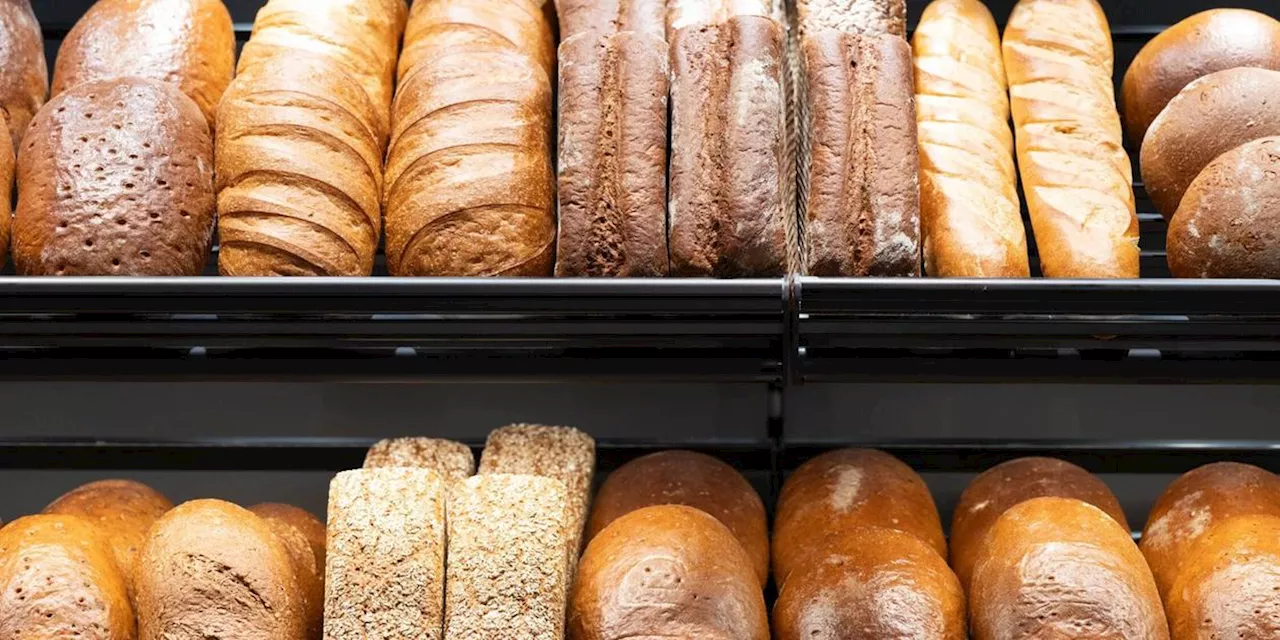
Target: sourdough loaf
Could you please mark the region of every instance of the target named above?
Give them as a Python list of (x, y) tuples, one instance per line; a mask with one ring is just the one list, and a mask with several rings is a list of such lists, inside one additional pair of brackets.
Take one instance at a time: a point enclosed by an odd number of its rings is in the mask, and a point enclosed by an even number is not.
[(102, 0), (93, 4), (68, 34), (59, 51), (54, 71), (52, 91), (55, 96), (82, 83), (131, 76), (172, 83), (193, 99), (213, 128), (218, 103), (234, 74), (236, 45), (232, 19), (222, 0)]
[(214, 221), (213, 149), (207, 123), (195, 102), (172, 86), (136, 77), (79, 84), (48, 103), (33, 121), (18, 158), (19, 202), (14, 220), (13, 253), (18, 273), (25, 275), (106, 275), (193, 276), (202, 274), (211, 247)]
[(750, 558), (723, 524), (702, 510), (680, 505), (660, 505), (636, 510), (614, 521), (589, 543), (574, 586), (569, 613), (569, 640), (624, 640), (632, 638), (696, 638), (700, 640), (766, 640), (770, 638), (764, 599)]
[(1181, 561), (1181, 571), (1166, 597), (1166, 608), (1173, 640), (1195, 640), (1260, 639), (1280, 636), (1280, 586), (1280, 516), (1253, 514), (1237, 516), (1211, 526), (1200, 540), (1190, 547)]
[(560, 37), (562, 43), (576, 36), (589, 33), (599, 36), (613, 35), (622, 32), (635, 32), (665, 40), (665, 27), (668, 1), (662, 0), (556, 0), (555, 5), (559, 19)]
[(907, 12), (905, 0), (797, 0), (798, 24), (802, 38), (819, 31), (830, 29), (845, 33), (857, 33), (871, 35), (887, 34), (902, 37), (906, 36)]
[(598, 491), (587, 528), (586, 538), (588, 542), (614, 521), (630, 512), (649, 506), (668, 504), (684, 505), (700, 509), (715, 517), (731, 531), (751, 559), (752, 566), (762, 586), (767, 583), (769, 570), (769, 545), (767, 515), (762, 500), (746, 478), (725, 462), (707, 455), (689, 451), (665, 451), (647, 455), (628, 462), (611, 473)]
[(318, 640), (323, 635), (325, 551), (326, 528), (312, 515), (299, 508), (281, 504), (265, 503), (250, 507), (249, 511), (260, 517), (283, 544), (290, 556), (298, 583), (306, 627), (306, 637), (310, 640)]
[(476, 467), (474, 456), (470, 448), (464, 444), (449, 440), (430, 438), (395, 438), (379, 441), (366, 453), (364, 468), (402, 467), (423, 468), (436, 471), (448, 482), (464, 479), (474, 474)]
[(0, 106), (15, 153), (33, 117), (45, 102), (49, 92), (49, 79), (42, 31), (32, 9), (30, 0), (6, 0), (0, 3), (0, 33), (4, 34), (3, 44), (0, 44), (0, 67), (6, 70), (0, 80)]

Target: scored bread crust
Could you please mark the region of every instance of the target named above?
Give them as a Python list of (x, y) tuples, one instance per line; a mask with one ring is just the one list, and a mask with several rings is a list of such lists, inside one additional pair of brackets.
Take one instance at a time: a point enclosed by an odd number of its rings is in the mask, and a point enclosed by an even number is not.
[[(638, 32), (665, 40), (665, 28), (668, 3), (664, 0), (556, 0), (555, 5), (559, 20), (561, 44), (576, 36), (587, 33), (603, 36), (629, 31)], [(669, 4), (678, 6), (678, 0)], [(705, 4), (708, 0), (699, 0)]]
[(409, 467), (430, 469), (439, 473), (448, 483), (474, 475), (476, 467), (475, 459), (470, 447), (462, 443), (443, 439), (416, 437), (382, 439), (367, 451), (363, 468)]
[(3, 112), (12, 142), (12, 151), (15, 155), (29, 124), (46, 100), (49, 93), (49, 77), (45, 53), (43, 32), (31, 6), (30, 0), (15, 0), (0, 3), (0, 33), (6, 34), (6, 40), (0, 46), (0, 67), (6, 70), (0, 77), (0, 108)]
[(434, 0), (430, 2), (414, 2), (409, 17), (404, 39), (404, 50), (399, 59), (398, 74), (401, 86), (422, 58), (432, 55), (432, 51), (444, 50), (470, 42), (483, 42), (498, 48), (514, 48), (528, 55), (542, 67), (548, 78), (554, 77), (556, 70), (556, 41), (546, 17), (533, 0)]

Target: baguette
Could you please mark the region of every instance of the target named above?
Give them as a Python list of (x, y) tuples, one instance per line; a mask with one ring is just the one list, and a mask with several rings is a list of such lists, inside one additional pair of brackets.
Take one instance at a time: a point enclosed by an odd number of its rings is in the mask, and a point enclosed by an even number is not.
[(15, 155), (30, 122), (45, 102), (49, 93), (49, 78), (42, 30), (32, 9), (30, 0), (7, 0), (0, 3), (0, 34), (4, 34), (7, 44), (0, 49), (0, 67), (6, 71), (0, 79), (0, 109), (4, 115), (8, 134), (12, 141), (12, 151)]
[(1280, 632), (1280, 571), (1280, 518), (1273, 515), (1243, 515), (1212, 526), (1181, 562), (1184, 567), (1166, 599), (1166, 608), (1173, 639), (1180, 640), (1256, 639), (1275, 638)]
[(1138, 278), (1140, 269), (1139, 233), (1132, 182), (1132, 167), (1124, 147), (1112, 76), (1114, 57), (1108, 20), (1096, 0), (1020, 0), (1013, 10), (1003, 40), (1004, 61), (1009, 81), (1018, 159), (1044, 276), (1054, 278)]
[(920, 198), (925, 270), (932, 277), (1030, 277), (1026, 235), (1017, 190), (1013, 135), (1009, 125), (1009, 101), (999, 33), (991, 13), (980, 0), (936, 0), (926, 8), (913, 39), (920, 156)]

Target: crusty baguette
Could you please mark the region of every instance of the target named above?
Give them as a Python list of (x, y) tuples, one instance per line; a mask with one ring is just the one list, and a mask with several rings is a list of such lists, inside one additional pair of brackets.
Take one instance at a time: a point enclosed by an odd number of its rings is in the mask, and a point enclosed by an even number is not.
[(634, 31), (661, 38), (665, 37), (665, 23), (668, 3), (664, 0), (556, 0), (555, 5), (559, 19), (561, 43), (577, 35), (591, 33), (602, 36), (615, 34), (626, 31)]
[(921, 217), (925, 267), (928, 275), (942, 277), (1029, 277), (1030, 271), (1025, 228), (1022, 221), (1014, 156), (1014, 140), (1009, 124), (1009, 101), (999, 33), (991, 13), (980, 0), (936, 0), (926, 8), (913, 39), (920, 156)]
[(0, 49), (0, 65), (5, 71), (0, 77), (0, 107), (5, 117), (15, 154), (31, 120), (47, 99), (49, 91), (49, 79), (45, 54), (43, 33), (31, 7), (30, 0), (6, 0), (0, 3), (0, 33), (4, 33), (6, 45)]
[(448, 483), (474, 475), (476, 466), (474, 456), (470, 448), (464, 444), (449, 440), (430, 438), (395, 438), (380, 441), (370, 448), (365, 457), (364, 468), (406, 467), (430, 469), (439, 473)]
[(1112, 77), (1114, 57), (1108, 20), (1096, 0), (1020, 0), (1010, 17), (1003, 43), (1020, 170), (1044, 276), (1058, 278), (1136, 278), (1140, 274), (1137, 222), (1130, 160), (1124, 148)]

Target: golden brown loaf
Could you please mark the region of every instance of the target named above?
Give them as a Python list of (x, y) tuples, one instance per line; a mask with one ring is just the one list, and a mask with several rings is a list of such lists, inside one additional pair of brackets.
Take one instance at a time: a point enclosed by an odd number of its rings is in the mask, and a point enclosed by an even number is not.
[(1148, 128), (1173, 97), (1191, 82), (1210, 73), (1238, 67), (1254, 67), (1280, 70), (1280, 21), (1255, 11), (1229, 8), (1205, 11), (1191, 16), (1159, 34), (1145, 45), (1126, 71), (1122, 88), (1122, 100), (1126, 132), (1135, 148), (1142, 145)]
[(1028, 277), (1030, 273), (1026, 236), (1017, 188), (1013, 135), (1009, 125), (1009, 101), (999, 33), (991, 13), (980, 0), (936, 0), (927, 7), (914, 34), (915, 97), (918, 116), (920, 171), (920, 208), (925, 271), (932, 277)]
[(789, 229), (795, 230), (790, 183), (794, 183), (791, 161), (785, 155), (787, 102), (783, 82), (783, 31), (774, 19), (752, 15), (736, 15), (723, 22), (677, 29), (671, 40), (671, 154), (669, 184), (669, 245), (674, 276), (763, 277), (782, 275), (788, 269)]
[(629, 31), (608, 35), (587, 32), (564, 41), (560, 48), (559, 101), (558, 230), (556, 275), (560, 277), (605, 276), (655, 277), (668, 275), (667, 216), (667, 136), (668, 46), (661, 36)]
[[(0, 148), (0, 265), (7, 261), (9, 251), (13, 213), (12, 206), (16, 167), (16, 160), (12, 146), (6, 145), (0, 145), (5, 148)], [(0, 142), (6, 138), (8, 130), (2, 118), (0, 118)]]
[(588, 545), (573, 590), (569, 613), (568, 640), (624, 640), (643, 638), (696, 638), (700, 640), (766, 640), (770, 638), (764, 598), (749, 558), (723, 523), (699, 509), (680, 505), (659, 505), (634, 511), (613, 522)]
[(408, 75), (423, 59), (450, 47), (468, 44), (485, 44), (501, 48), (512, 47), (532, 57), (533, 61), (542, 68), (549, 78), (554, 77), (556, 70), (556, 42), (547, 16), (538, 9), (538, 0), (433, 0), (429, 2), (414, 2), (410, 14), (398, 67), (398, 77), (402, 85)]
[(1188, 552), (1182, 560), (1182, 568), (1166, 599), (1166, 608), (1173, 640), (1249, 640), (1280, 637), (1280, 575), (1280, 516), (1254, 514), (1234, 517), (1213, 526)]
[(907, 13), (905, 0), (797, 0), (799, 30), (803, 37), (827, 28), (842, 32), (874, 35), (887, 34), (905, 38)]
[(52, 90), (54, 96), (82, 83), (131, 76), (172, 83), (194, 100), (213, 128), (218, 102), (234, 74), (236, 45), (232, 19), (222, 0), (101, 0), (89, 8), (63, 41), (56, 60)]
[(831, 30), (810, 31), (801, 41), (804, 136), (809, 139), (801, 148), (809, 150), (801, 169), (807, 251), (807, 274), (818, 276), (916, 276), (920, 274), (920, 217), (919, 162), (910, 47), (903, 38), (890, 34), (862, 35)]
[(213, 150), (208, 125), (196, 104), (173, 86), (135, 77), (81, 84), (59, 95), (42, 109), (32, 123), (19, 154), (18, 173), (19, 200), (13, 229), (13, 253), (18, 273), (25, 275), (103, 275), (200, 276), (210, 252), (214, 225)]
[(277, 536), (290, 555), (298, 582), (306, 623), (307, 639), (318, 640), (323, 634), (325, 552), (326, 531), (324, 525), (313, 515), (299, 508), (283, 504), (265, 503), (250, 507), (249, 511), (260, 517)]
[(469, 446), (458, 442), (443, 439), (410, 437), (387, 439), (378, 442), (367, 452), (363, 468), (405, 467), (430, 469), (439, 473), (448, 482), (464, 479), (474, 474), (476, 469), (475, 458)]
[(1231, 462), (1220, 462), (1200, 467), (1179, 477), (1161, 495), (1150, 512), (1140, 545), (1162, 594), (1166, 596), (1188, 558), (1192, 548), (1217, 524), (1242, 515), (1264, 515), (1280, 517), (1280, 476), (1254, 466)]
[(805, 463), (784, 483), (777, 505), (772, 543), (774, 578), (779, 586), (784, 585), (792, 571), (803, 564), (809, 555), (818, 552), (824, 542), (856, 526), (877, 526), (905, 531), (921, 538), (942, 557), (946, 556), (947, 548), (936, 506), (924, 480), (903, 462), (883, 452), (863, 449), (844, 449), (826, 453)]
[(61, 496), (46, 507), (43, 513), (79, 516), (92, 525), (111, 546), (118, 566), (131, 592), (137, 559), (154, 523), (174, 506), (167, 497), (147, 485), (129, 480), (104, 480), (83, 485)]
[(133, 640), (137, 637), (134, 617), (123, 576), (118, 568), (111, 548), (90, 523), (76, 516), (62, 515), (38, 515), (21, 518), (0, 529), (0, 626), (0, 636), (17, 640), (58, 639), (99, 640)]
[(29, 0), (4, 0), (0, 5), (0, 31), (4, 36), (0, 41), (0, 67), (6, 71), (0, 79), (0, 109), (3, 113), (15, 153), (31, 120), (45, 102), (49, 92), (49, 82), (42, 30), (34, 14)]
[(992, 468), (975, 478), (963, 492), (954, 512), (950, 533), (951, 562), (963, 586), (967, 588), (974, 565), (984, 546), (986, 535), (998, 518), (1008, 509), (1030, 499), (1049, 496), (1077, 499), (1093, 505), (1108, 514), (1127, 530), (1129, 527), (1119, 501), (1102, 480), (1076, 465), (1053, 458), (1029, 457), (1006, 462)]
[(774, 640), (893, 640), (966, 640), (965, 594), (945, 560), (923, 540), (909, 533), (880, 527), (858, 527), (846, 531), (799, 567), (780, 592), (773, 611)]
[(177, 506), (156, 523), (138, 562), (136, 577), (136, 603), (140, 640), (262, 640), (304, 640), (307, 636), (303, 600), (290, 553), (264, 520), (240, 507), (217, 500), (196, 500)]
[(993, 525), (975, 565), (970, 590), (970, 624), (974, 640), (1018, 640), (1038, 638), (1061, 640), (1169, 640), (1168, 627), (1151, 573), (1127, 530), (1100, 509), (1077, 499), (1040, 496), (1007, 509)]
[[(626, 32), (635, 32), (665, 40), (665, 27), (668, 1), (664, 0), (556, 0), (555, 5), (559, 19), (560, 37), (562, 43), (575, 36), (587, 33), (603, 36)], [(707, 5), (706, 0), (699, 0)]]
[(1114, 57), (1108, 20), (1095, 0), (1021, 0), (1014, 8), (1004, 35), (1003, 52), (1009, 83), (1019, 165), (1043, 273), (1050, 278), (1137, 278), (1139, 274), (1138, 223), (1135, 211), (1131, 162), (1123, 147), (1112, 76)]
[(1210, 74), (1193, 81), (1171, 101), (1150, 126), (1141, 148), (1141, 173), (1151, 201), (1167, 220), (1172, 218), (1188, 188), (1205, 167), (1219, 156), (1248, 142), (1264, 137), (1280, 135), (1280, 114), (1275, 106), (1280, 99), (1280, 71), (1252, 68), (1235, 68)]
[(707, 455), (688, 451), (665, 451), (647, 455), (628, 462), (611, 473), (598, 491), (587, 528), (586, 538), (588, 542), (619, 517), (644, 507), (666, 504), (680, 504), (700, 509), (715, 517), (729, 529), (748, 554), (761, 585), (767, 584), (769, 569), (769, 545), (767, 516), (762, 500), (748, 481), (731, 466), (720, 460)]

